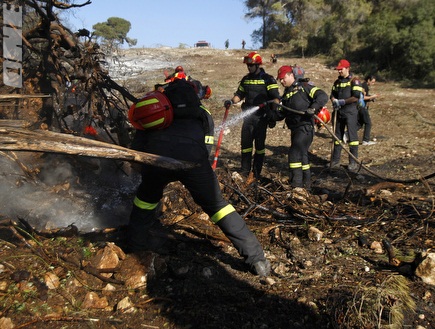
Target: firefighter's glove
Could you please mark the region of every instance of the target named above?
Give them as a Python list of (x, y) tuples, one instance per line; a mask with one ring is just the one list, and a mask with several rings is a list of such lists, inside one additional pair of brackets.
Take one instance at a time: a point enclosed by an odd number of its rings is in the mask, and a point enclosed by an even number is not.
[(332, 101), (334, 109), (338, 110), (339, 109), (343, 106), (345, 105), (345, 100), (343, 99), (335, 99)]
[(259, 109), (261, 109), (269, 105), (267, 104), (269, 103), (265, 102), (263, 103), (262, 103), (258, 105)]
[(310, 108), (308, 109), (307, 109), (306, 113), (311, 116), (314, 116), (312, 115), (316, 114), (316, 110), (314, 108)]
[(268, 122), (268, 127), (270, 128), (274, 128), (276, 125), (276, 121), (272, 121), (274, 120)]
[(233, 104), (231, 100), (226, 100), (224, 103), (224, 107), (227, 108), (228, 108)]

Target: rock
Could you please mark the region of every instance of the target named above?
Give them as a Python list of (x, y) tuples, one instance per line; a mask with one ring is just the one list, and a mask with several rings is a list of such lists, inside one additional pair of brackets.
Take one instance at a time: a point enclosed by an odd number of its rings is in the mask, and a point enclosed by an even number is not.
[(238, 184), (243, 184), (243, 178), (239, 173), (235, 171), (236, 172), (233, 172), (231, 176), (234, 182)]
[(312, 241), (320, 241), (322, 238), (324, 233), (315, 227), (311, 226), (310, 226), (308, 230), (308, 238)]
[(381, 243), (377, 241), (373, 241), (370, 246), (370, 250), (371, 248), (375, 253), (380, 254), (384, 253), (383, 252), (382, 244)]
[(114, 291), (116, 291), (116, 287), (109, 283), (109, 284), (106, 285), (102, 290), (103, 294), (109, 294)]
[(125, 282), (126, 286), (130, 289), (136, 289), (145, 286), (147, 281), (147, 273), (146, 273), (143, 271), (139, 270), (135, 273), (134, 273), (127, 277), (126, 281)]
[(128, 296), (118, 301), (120, 302), (116, 305), (116, 309), (121, 312), (124, 313), (132, 313), (136, 311), (136, 309)]
[(144, 252), (137, 255), (131, 257), (127, 257), (125, 261), (121, 263), (121, 268), (119, 274), (121, 276), (121, 280), (125, 281), (126, 286), (130, 289), (136, 289), (145, 286), (148, 280), (148, 276), (153, 276), (157, 273), (164, 273), (166, 270), (166, 264), (163, 258), (154, 253), (150, 252)]
[(13, 329), (15, 327), (10, 318), (3, 317), (1, 318), (0, 319), (0, 328), (5, 329)]
[(55, 289), (59, 287), (60, 283), (59, 277), (55, 274), (51, 272), (47, 272), (44, 277), (45, 283), (49, 290), (50, 289)]
[(415, 271), (415, 275), (421, 278), (423, 282), (424, 282), (431, 285), (435, 285), (435, 253), (429, 253), (425, 255), (420, 263), (417, 267)]
[(0, 281), (0, 291), (7, 291), (8, 287), (8, 282), (6, 281)]
[(269, 277), (268, 276), (265, 280), (265, 283), (270, 286), (274, 285), (276, 282), (273, 278)]
[(109, 305), (106, 297), (104, 297), (100, 298), (97, 293), (93, 292), (88, 292), (86, 295), (82, 304), (82, 308), (85, 309), (103, 309), (107, 307)]
[(120, 260), (124, 260), (126, 257), (126, 255), (122, 249), (114, 243), (112, 242), (107, 242), (107, 247), (111, 249), (112, 251), (116, 253), (116, 254)]
[[(119, 258), (118, 253), (119, 251), (114, 244), (107, 244), (103, 250), (99, 250), (95, 256), (91, 259), (90, 264), (97, 269), (112, 269), (117, 267), (119, 263)], [(107, 277), (111, 277), (114, 273), (101, 273), (102, 276)], [(124, 256), (125, 258), (125, 254), (123, 252)]]
[(184, 276), (188, 274), (186, 273), (188, 273), (190, 269), (189, 265), (184, 266), (178, 267), (174, 269), (174, 273), (178, 276)]
[(132, 313), (136, 311), (136, 310), (133, 304), (128, 296), (124, 298), (117, 304), (117, 310), (123, 313)]
[(293, 189), (291, 194), (290, 197), (291, 198), (302, 203), (308, 202), (307, 201), (309, 198), (310, 200), (310, 195), (306, 189), (299, 187), (297, 187)]
[(209, 267), (205, 267), (204, 269), (203, 267), (202, 273), (204, 277), (208, 279), (212, 277), (213, 275), (212, 269)]

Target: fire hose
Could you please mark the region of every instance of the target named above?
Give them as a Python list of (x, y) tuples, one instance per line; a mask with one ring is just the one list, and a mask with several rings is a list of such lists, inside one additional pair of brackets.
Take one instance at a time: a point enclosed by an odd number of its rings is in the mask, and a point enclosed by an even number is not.
[[(314, 114), (314, 116), (328, 132), (332, 136), (334, 140), (340, 144), (345, 151), (352, 159), (356, 161), (360, 167), (358, 173), (362, 168), (368, 172), (376, 177), (386, 181), (400, 183), (414, 183), (422, 180), (426, 180), (435, 177), (435, 173), (425, 176), (421, 178), (406, 180), (400, 180), (389, 178), (385, 178), (379, 175), (371, 170), (366, 166), (345, 147), (345, 145), (335, 134), (324, 122), (321, 118)], [(305, 116), (306, 112), (293, 109), (285, 106), (281, 104), (277, 104), (277, 106), (281, 107), (286, 110), (293, 113)]]
[(212, 165), (212, 169), (215, 170), (217, 166), (218, 157), (220, 152), (220, 149), (224, 133), (226, 120), (227, 120), (228, 115), (231, 104), (232, 103), (225, 103), (225, 108), (224, 117), (221, 126), (220, 133), (218, 139), (218, 141), (216, 147), (214, 158)]

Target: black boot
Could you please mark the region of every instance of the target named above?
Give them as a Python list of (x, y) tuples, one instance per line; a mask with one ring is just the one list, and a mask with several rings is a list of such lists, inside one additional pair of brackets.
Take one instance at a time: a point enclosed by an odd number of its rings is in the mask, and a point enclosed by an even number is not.
[(311, 191), (311, 173), (310, 169), (307, 169), (303, 170), (303, 185), (304, 187), (307, 191)]
[(353, 158), (358, 158), (358, 146), (351, 146), (349, 149), (350, 152), (353, 156), (354, 157), (350, 156), (349, 154), (349, 161), (348, 170), (351, 172), (357, 172), (359, 168), (359, 166), (355, 159)]
[(255, 154), (254, 156), (253, 167), (254, 177), (258, 179), (260, 178), (260, 176), (262, 169), (264, 161), (265, 155), (263, 154)]
[(162, 208), (158, 207), (152, 210), (145, 210), (133, 205), (133, 207), (127, 229), (127, 252), (145, 251), (146, 250), (155, 252), (161, 249), (170, 235), (164, 228), (157, 217)]
[(246, 263), (251, 266), (260, 261), (266, 261), (264, 254), (263, 249), (254, 233), (250, 231), (245, 222), (237, 212), (232, 212), (219, 221), (217, 224), (232, 243), (240, 255), (244, 258)]
[(303, 187), (303, 172), (301, 167), (297, 168), (294, 168), (290, 170), (291, 174), (290, 173), (291, 181), (291, 185), (293, 188), (298, 187)]
[[(331, 161), (331, 169), (336, 169), (340, 168), (340, 160), (342, 148), (343, 147), (339, 144), (335, 144), (334, 147), (334, 148)], [(338, 142), (334, 142), (336, 143)]]
[(251, 170), (252, 156), (252, 154), (250, 153), (242, 153), (241, 156), (241, 173), (247, 176)]

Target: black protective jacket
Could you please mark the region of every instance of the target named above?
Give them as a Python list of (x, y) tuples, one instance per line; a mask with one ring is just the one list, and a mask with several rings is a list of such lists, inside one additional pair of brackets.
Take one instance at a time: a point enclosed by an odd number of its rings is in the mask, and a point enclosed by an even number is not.
[(195, 162), (209, 156), (210, 150), (213, 143), (214, 125), (213, 120), (210, 114), (202, 105), (194, 90), (190, 84), (184, 80), (176, 80), (165, 88), (164, 92), (172, 104), (174, 111), (174, 120), (170, 126), (161, 130), (137, 130), (131, 146), (133, 149), (145, 152), (174, 158), (175, 159)]
[(347, 99), (352, 97), (356, 98), (354, 102), (348, 102), (340, 108), (339, 115), (343, 112), (356, 111), (357, 109), (357, 103), (364, 91), (360, 80), (349, 73), (349, 76), (345, 78), (340, 76), (334, 83), (331, 92), (330, 98), (341, 99)]
[[(315, 109), (317, 114), (323, 106), (325, 106), (328, 101), (328, 96), (324, 91), (310, 83), (306, 82), (295, 82), (292, 86), (285, 88), (283, 96), (281, 100), (282, 105), (300, 112), (305, 112), (310, 108)], [(303, 115), (292, 112), (281, 107), (279, 107), (277, 113), (277, 120), (285, 119), (286, 124), (290, 129), (304, 125), (314, 125), (314, 121), (312, 116), (308, 114)]]
[[(241, 81), (237, 90), (234, 95), (238, 96), (241, 100), (245, 100), (242, 106), (242, 110), (248, 109), (254, 106), (257, 106), (271, 100), (275, 99), (279, 99), (279, 88), (277, 83), (274, 77), (266, 73), (263, 68), (260, 68), (260, 72), (257, 74), (248, 74), (243, 77)], [(265, 110), (259, 110), (254, 113), (259, 116), (263, 115)]]

